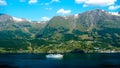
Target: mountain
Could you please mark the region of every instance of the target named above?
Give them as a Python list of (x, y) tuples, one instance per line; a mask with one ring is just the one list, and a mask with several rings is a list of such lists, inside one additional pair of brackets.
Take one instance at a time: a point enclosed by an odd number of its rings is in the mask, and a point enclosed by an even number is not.
[(0, 22), (5, 22), (3, 23), (10, 22), (8, 23), (13, 22), (11, 23), (15, 22), (13, 23), (22, 22), (31, 22), (31, 21), (23, 18), (19, 18), (13, 17), (7, 14), (2, 14), (1, 12), (0, 17)]
[(120, 14), (120, 11), (117, 13)]
[[(40, 27), (38, 26), (44, 27), (43, 25), (46, 23), (43, 24), (43, 23), (36, 22), (38, 21), (33, 21), (23, 18), (19, 18), (13, 17), (7, 14), (0, 14), (0, 27), (1, 25), (0, 29), (1, 31), (4, 30), (11, 30), (24, 29), (33, 27), (37, 26), (35, 27), (39, 27), (40, 30)], [(27, 29), (26, 32), (28, 32)], [(41, 26), (41, 25), (42, 25), (43, 26)]]
[(45, 35), (48, 34), (50, 35), (55, 33), (59, 33), (64, 32), (62, 33), (66, 32), (71, 33), (75, 31), (85, 32), (92, 31), (94, 29), (101, 29), (106, 27), (107, 28), (111, 28), (111, 26), (114, 28), (120, 28), (119, 26), (120, 24), (120, 16), (114, 15), (113, 14), (103, 10), (97, 9), (95, 10), (88, 11), (80, 14), (79, 14), (67, 16), (56, 16), (54, 17), (50, 20), (45, 28), (43, 36), (45, 33)]
[(14, 50), (21, 48), (25, 49), (28, 44), (29, 41), (28, 40), (36, 38), (36, 34), (37, 34), (42, 31), (42, 30), (44, 27), (46, 23), (38, 23), (37, 21), (35, 22), (36, 21), (31, 21), (23, 18), (19, 18), (13, 17), (9, 15), (5, 14), (0, 14), (0, 44), (1, 42), (0, 47), (1, 47), (9, 49), (9, 48), (16, 49)]
[(23, 19), (25, 18), (20, 18), (12, 17), (14, 22), (33, 22), (31, 20)]
[(74, 15), (64, 17), (60, 16), (62, 17), (58, 16), (54, 17), (49, 21), (48, 27), (54, 26), (52, 27), (56, 26), (57, 27), (63, 27), (67, 29), (67, 28), (71, 30), (73, 29), (77, 29), (83, 31), (87, 31), (88, 30), (89, 31), (92, 27), (96, 26), (103, 27), (106, 25), (102, 26), (102, 25), (107, 23), (104, 22), (112, 22), (113, 21), (118, 23), (120, 20), (120, 16), (117, 16), (113, 15), (110, 13), (106, 11), (98, 9), (94, 10), (88, 11), (80, 14), (79, 13), (77, 17)]
[(6, 14), (0, 14), (0, 22), (5, 22), (13, 20), (12, 19), (12, 17)]
[[(92, 10), (82, 13), (73, 15), (65, 16), (56, 16), (51, 19), (45, 27), (43, 31), (43, 34), (40, 34), (44, 37), (55, 40), (60, 41), (78, 40), (83, 40), (94, 41), (98, 41), (97, 43), (103, 42), (107, 45), (119, 46), (120, 45), (119, 41), (119, 37), (120, 31), (119, 32), (120, 26), (120, 16), (118, 15), (113, 14), (104, 10), (98, 9), (94, 9), (96, 10)], [(117, 34), (118, 36), (116, 36)], [(116, 42), (115, 40), (116, 38)]]
[(104, 10), (98, 9), (93, 10), (88, 11), (78, 14), (71, 15), (65, 16), (55, 16), (49, 21), (42, 21), (40, 22), (28, 20), (23, 18), (19, 18), (13, 17), (9, 15), (5, 14), (0, 14), (0, 52), (4, 52), (2, 51), (9, 52), (22, 52), (20, 51), (26, 52), (26, 49), (28, 52), (41, 53), (55, 53), (76, 52), (107, 52), (109, 51), (116, 52), (120, 51), (120, 15), (118, 14), (111, 13)]

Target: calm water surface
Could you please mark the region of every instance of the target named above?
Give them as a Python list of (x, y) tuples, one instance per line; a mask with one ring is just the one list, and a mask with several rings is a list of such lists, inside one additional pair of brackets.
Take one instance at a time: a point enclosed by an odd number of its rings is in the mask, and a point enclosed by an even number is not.
[(45, 54), (0, 54), (0, 68), (120, 68), (120, 55), (119, 53), (111, 54), (73, 54), (69, 53), (71, 54), (64, 54), (64, 55), (63, 59), (49, 59), (45, 57), (47, 55)]

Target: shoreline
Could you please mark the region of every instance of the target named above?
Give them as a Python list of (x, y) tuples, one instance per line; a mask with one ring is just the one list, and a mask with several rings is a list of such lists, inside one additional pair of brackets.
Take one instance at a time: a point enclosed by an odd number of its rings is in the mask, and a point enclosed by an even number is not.
[(82, 52), (84, 53), (80, 52), (82, 53), (76, 52), (63, 52), (65, 53), (59, 52), (55, 52), (51, 53), (47, 52), (0, 52), (0, 54), (66, 54), (73, 53), (78, 54), (76, 53), (81, 54), (91, 54), (95, 53), (102, 54), (106, 53), (107, 54), (112, 53), (110, 54), (114, 53), (112, 54), (116, 53), (120, 53), (120, 51), (102, 51), (100, 52)]

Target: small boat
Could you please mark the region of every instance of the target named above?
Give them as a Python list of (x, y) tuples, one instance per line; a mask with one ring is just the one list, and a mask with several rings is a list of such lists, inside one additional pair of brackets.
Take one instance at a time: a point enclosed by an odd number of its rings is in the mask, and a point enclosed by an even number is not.
[(49, 54), (45, 56), (47, 57), (45, 58), (49, 58), (58, 59), (62, 59), (63, 57), (63, 55), (61, 54)]

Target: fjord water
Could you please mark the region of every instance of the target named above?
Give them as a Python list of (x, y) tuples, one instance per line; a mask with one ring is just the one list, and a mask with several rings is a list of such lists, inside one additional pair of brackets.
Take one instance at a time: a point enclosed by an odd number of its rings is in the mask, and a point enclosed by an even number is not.
[(98, 53), (92, 54), (82, 54), (76, 53), (78, 54), (71, 53), (67, 53), (69, 54), (64, 54), (64, 55), (63, 59), (50, 59), (49, 57), (49, 59), (45, 57), (48, 54), (0, 54), (0, 68), (120, 68), (120, 55), (119, 53), (109, 54), (96, 54)]

